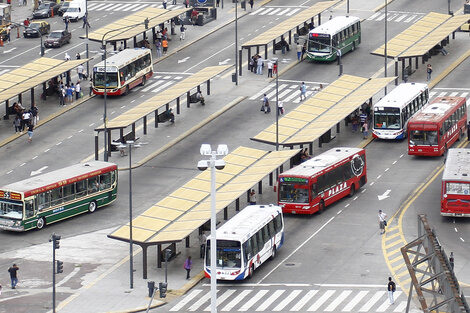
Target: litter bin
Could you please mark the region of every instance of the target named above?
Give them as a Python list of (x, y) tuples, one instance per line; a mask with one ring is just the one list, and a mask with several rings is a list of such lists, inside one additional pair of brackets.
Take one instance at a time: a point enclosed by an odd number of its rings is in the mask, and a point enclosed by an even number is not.
[(234, 82), (235, 83), (237, 78), (236, 75), (236, 73), (232, 73), (232, 82)]
[(152, 297), (155, 289), (155, 282), (153, 281), (148, 281), (148, 287), (149, 293), (149, 297)]
[(204, 17), (203, 13), (199, 13), (197, 17), (197, 22), (196, 20), (197, 25), (202, 26), (204, 25)]

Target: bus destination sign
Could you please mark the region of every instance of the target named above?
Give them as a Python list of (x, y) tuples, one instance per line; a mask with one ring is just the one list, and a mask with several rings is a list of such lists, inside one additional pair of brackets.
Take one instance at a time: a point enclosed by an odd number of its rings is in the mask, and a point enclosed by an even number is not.
[(307, 183), (308, 181), (308, 179), (296, 177), (281, 177), (280, 180), (282, 182), (290, 182)]

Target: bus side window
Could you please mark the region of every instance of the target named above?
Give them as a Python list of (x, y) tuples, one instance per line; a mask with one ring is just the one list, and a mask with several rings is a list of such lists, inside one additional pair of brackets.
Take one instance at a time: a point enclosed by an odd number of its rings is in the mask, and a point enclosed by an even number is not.
[(281, 214), (278, 214), (274, 220), (274, 226), (276, 233), (279, 233), (281, 231), (282, 227), (282, 221)]
[(271, 235), (271, 236), (275, 236), (273, 235), (276, 234), (276, 230), (275, 227), (274, 222), (273, 220), (269, 222), (268, 225), (269, 231)]
[(262, 229), (263, 238), (265, 243), (267, 243), (270, 239), (270, 237), (268, 225), (265, 225)]
[(246, 265), (248, 261), (248, 260), (252, 258), (253, 255), (252, 250), (250, 239), (249, 239), (243, 244), (244, 256), (244, 261)]
[(254, 235), (250, 238), (252, 250), (253, 254), (253, 256), (257, 254), (259, 252), (258, 243), (257, 245), (256, 235)]
[(94, 193), (98, 191), (99, 190), (99, 186), (98, 177), (93, 178), (89, 179), (88, 180), (88, 194)]
[(108, 173), (100, 175), (100, 190), (103, 190), (111, 187), (111, 173)]
[(56, 188), (52, 190), (51, 191), (51, 206), (54, 206), (62, 203), (62, 187), (58, 187), (60, 188)]
[(264, 239), (263, 241), (261, 230), (259, 230), (256, 234), (257, 241), (257, 245), (258, 245), (260, 252), (264, 247), (264, 243), (265, 245)]
[(25, 217), (28, 218), (33, 217), (35, 214), (34, 210), (33, 199), (27, 199), (29, 200), (25, 200)]
[(76, 197), (78, 198), (86, 195), (87, 193), (87, 180), (82, 180), (84, 181), (79, 181), (75, 183), (76, 189)]
[(38, 203), (38, 210), (42, 210), (48, 208), (50, 205), (50, 192), (48, 191), (37, 195)]
[(63, 198), (64, 202), (72, 200), (75, 198), (75, 185), (73, 184), (68, 184), (70, 185), (63, 186)]

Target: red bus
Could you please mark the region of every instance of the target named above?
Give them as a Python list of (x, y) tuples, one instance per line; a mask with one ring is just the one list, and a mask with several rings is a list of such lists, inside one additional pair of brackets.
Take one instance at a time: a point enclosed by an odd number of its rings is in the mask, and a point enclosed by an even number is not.
[(446, 216), (470, 217), (470, 149), (458, 148), (460, 149), (451, 149), (448, 151), (442, 180), (441, 195), (441, 215)]
[(279, 175), (278, 202), (284, 213), (303, 214), (312, 214), (316, 212), (321, 212), (327, 206), (335, 202), (348, 195), (350, 196), (354, 195), (355, 191), (367, 182), (366, 169), (366, 158), (364, 149), (356, 148), (339, 147), (327, 151)]
[(439, 97), (426, 106), (409, 121), (408, 126), (408, 155), (431, 156), (440, 156), (453, 145), (453, 143), (463, 136), (466, 130), (467, 114), (465, 97)]

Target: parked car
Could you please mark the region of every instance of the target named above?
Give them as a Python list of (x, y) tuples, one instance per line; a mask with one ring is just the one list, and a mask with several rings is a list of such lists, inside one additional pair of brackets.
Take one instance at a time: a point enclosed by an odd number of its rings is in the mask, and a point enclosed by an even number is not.
[(52, 31), (45, 41), (44, 45), (48, 48), (49, 47), (60, 47), (65, 44), (70, 42), (71, 38), (71, 33), (65, 30), (60, 30), (56, 31)]
[(61, 16), (66, 12), (69, 6), (72, 1), (73, 0), (66, 0), (62, 2), (58, 11), (58, 14)]
[(33, 18), (47, 18), (51, 16), (51, 10), (52, 10), (54, 14), (58, 14), (58, 12), (60, 5), (55, 2), (42, 2), (37, 9), (33, 11)]
[(48, 22), (42, 21), (32, 21), (29, 26), (25, 28), (23, 34), (25, 38), (32, 37), (38, 37), (49, 33), (50, 31), (50, 25)]

